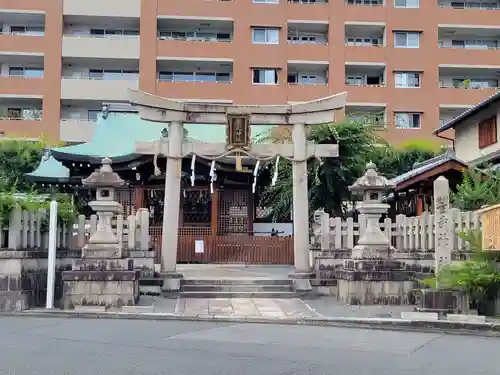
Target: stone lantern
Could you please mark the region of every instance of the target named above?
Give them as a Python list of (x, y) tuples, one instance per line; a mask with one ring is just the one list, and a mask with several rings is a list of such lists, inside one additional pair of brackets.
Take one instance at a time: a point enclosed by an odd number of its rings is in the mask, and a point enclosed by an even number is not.
[(378, 174), (375, 164), (371, 162), (367, 164), (365, 173), (349, 188), (352, 192), (362, 194), (362, 202), (358, 204), (358, 211), (366, 217), (367, 221), (366, 229), (360, 238), (357, 245), (353, 248), (352, 255), (352, 259), (388, 259), (391, 251), (391, 245), (390, 241), (381, 229), (379, 223), (381, 216), (387, 213), (390, 205), (382, 203), (382, 195), (395, 187), (387, 178)]
[(98, 217), (97, 228), (96, 232), (91, 236), (88, 243), (82, 250), (82, 258), (94, 258), (101, 259), (122, 258), (121, 249), (122, 247), (112, 229), (112, 220), (113, 216), (122, 212), (122, 205), (115, 201), (115, 188), (122, 186), (126, 183), (112, 170), (111, 165), (112, 161), (108, 158), (102, 159), (102, 166), (94, 172), (87, 178), (82, 180), (83, 185), (92, 188), (96, 188), (96, 200), (89, 202), (89, 206), (95, 211)]

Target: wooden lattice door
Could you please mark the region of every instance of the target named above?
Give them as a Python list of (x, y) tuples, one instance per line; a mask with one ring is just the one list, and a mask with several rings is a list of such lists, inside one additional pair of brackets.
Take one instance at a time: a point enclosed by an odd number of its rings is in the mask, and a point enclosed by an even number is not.
[(219, 214), (219, 230), (220, 234), (248, 233), (249, 213), (249, 191), (245, 190), (223, 190), (220, 197)]

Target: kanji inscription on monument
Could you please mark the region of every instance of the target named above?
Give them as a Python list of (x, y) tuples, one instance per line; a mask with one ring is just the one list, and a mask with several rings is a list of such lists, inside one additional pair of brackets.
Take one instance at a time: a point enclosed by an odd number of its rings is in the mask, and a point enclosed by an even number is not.
[(441, 265), (451, 262), (451, 258), (453, 247), (452, 232), (455, 229), (450, 227), (449, 217), (450, 207), (450, 201), (449, 196), (450, 192), (449, 187), (449, 182), (445, 177), (441, 176), (434, 181), (434, 219), (436, 224), (435, 229), (435, 266), (437, 271)]

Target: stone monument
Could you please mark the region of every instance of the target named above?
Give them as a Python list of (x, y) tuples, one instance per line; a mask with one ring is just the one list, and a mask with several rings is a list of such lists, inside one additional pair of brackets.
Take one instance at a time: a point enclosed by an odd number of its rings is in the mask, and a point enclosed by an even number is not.
[(365, 216), (367, 221), (365, 230), (360, 236), (357, 244), (352, 251), (351, 259), (346, 259), (341, 267), (335, 271), (338, 282), (338, 292), (337, 297), (341, 302), (354, 305), (383, 304), (399, 305), (407, 303), (407, 295), (414, 287), (413, 276), (412, 272), (404, 269), (404, 264), (390, 258), (393, 251), (390, 241), (381, 229), (379, 222), (383, 214), (387, 213), (389, 205), (382, 203), (382, 195), (393, 187), (385, 177), (378, 174), (375, 163), (367, 163), (365, 174), (361, 177), (350, 187), (351, 191), (361, 194), (363, 200), (358, 206), (359, 212)]
[(63, 281), (63, 307), (67, 309), (77, 306), (89, 306), (120, 307), (124, 305), (135, 305), (139, 298), (139, 271), (133, 269), (133, 260), (123, 259), (121, 238), (117, 238), (112, 228), (112, 219), (114, 215), (122, 212), (122, 206), (115, 200), (115, 188), (123, 185), (124, 181), (111, 169), (111, 162), (110, 158), (103, 158), (102, 167), (94, 172), (87, 178), (82, 180), (83, 185), (96, 189), (96, 200), (89, 203), (90, 207), (95, 210), (98, 217), (97, 230), (90, 238), (88, 244), (82, 248), (82, 259), (73, 261), (72, 271), (64, 271), (62, 275)]

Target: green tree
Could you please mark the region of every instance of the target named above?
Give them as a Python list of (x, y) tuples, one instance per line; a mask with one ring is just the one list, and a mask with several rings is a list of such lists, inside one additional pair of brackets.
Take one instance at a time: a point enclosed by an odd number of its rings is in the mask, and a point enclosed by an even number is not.
[[(433, 149), (428, 145), (423, 146), (418, 143), (406, 144), (398, 148), (392, 147), (379, 136), (374, 127), (367, 126), (363, 119), (352, 120), (347, 119), (340, 123), (314, 126), (310, 129), (309, 140), (319, 144), (339, 144), (339, 158), (326, 158), (320, 161), (312, 158), (308, 163), (308, 177), (310, 213), (317, 209), (323, 208), (327, 212), (336, 216), (344, 216), (347, 208), (345, 203), (352, 199), (348, 187), (363, 174), (367, 163), (371, 160), (377, 165), (379, 172), (389, 178), (394, 177), (411, 169), (416, 162), (420, 162), (435, 156), (439, 147)], [(261, 205), (271, 209), (271, 220), (278, 221), (289, 218), (293, 200), (292, 193), (292, 165), (287, 161), (281, 159), (279, 167), (279, 175), (275, 186), (269, 185), (274, 165), (263, 170), (259, 177), (262, 195)], [(289, 138), (289, 134), (273, 134), (260, 140), (279, 142), (285, 138)]]
[(0, 143), (0, 190), (4, 191), (8, 190), (12, 190), (13, 187), (19, 191), (29, 191), (32, 185), (25, 177), (25, 174), (35, 169), (40, 162), (46, 144), (41, 141), (9, 140), (2, 140)]
[(416, 163), (420, 163), (434, 157), (443, 151), (438, 144), (423, 140), (414, 140), (412, 141), (401, 144), (394, 147), (385, 142), (379, 147), (375, 147), (371, 156), (372, 161), (377, 165), (379, 172), (388, 178), (392, 178), (411, 170)]
[(480, 208), (485, 205), (491, 205), (500, 203), (500, 172), (489, 169), (480, 170), (478, 169), (470, 168), (462, 173), (462, 181), (456, 188), (456, 192), (451, 195), (453, 206), (463, 211), (472, 211)]
[[(366, 163), (370, 161), (374, 146), (379, 143), (379, 138), (372, 128), (365, 125), (359, 121), (346, 120), (341, 123), (333, 124), (319, 125), (311, 128), (308, 139), (318, 144), (339, 144), (339, 158), (326, 158), (322, 160), (312, 159), (308, 162), (308, 169), (309, 201), (311, 212), (322, 207), (331, 214), (342, 215), (345, 211), (344, 202), (349, 199), (350, 195), (348, 188), (356, 179), (363, 174)], [(272, 212), (272, 219), (278, 221), (290, 217), (290, 210), (293, 202), (292, 193), (292, 166), (288, 161), (282, 160), (279, 166), (279, 173), (276, 185), (265, 188), (263, 194), (263, 206), (270, 207)], [(268, 169), (267, 179), (271, 173)]]

